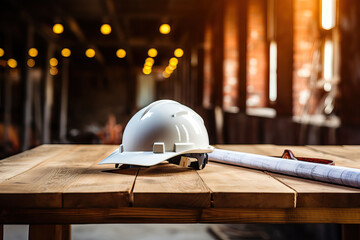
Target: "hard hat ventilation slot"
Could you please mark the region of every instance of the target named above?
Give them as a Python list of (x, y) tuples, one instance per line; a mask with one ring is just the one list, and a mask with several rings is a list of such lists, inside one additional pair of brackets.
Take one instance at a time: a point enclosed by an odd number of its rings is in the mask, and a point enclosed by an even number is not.
[(155, 142), (153, 145), (153, 153), (165, 153), (165, 144), (162, 142)]
[(119, 151), (120, 153), (124, 152), (124, 147), (122, 143), (119, 147)]
[(192, 143), (175, 143), (174, 146), (174, 151), (177, 152), (182, 152), (187, 150), (192, 149), (194, 144)]
[(189, 111), (180, 111), (172, 115), (172, 117), (179, 117), (180, 116), (189, 114)]

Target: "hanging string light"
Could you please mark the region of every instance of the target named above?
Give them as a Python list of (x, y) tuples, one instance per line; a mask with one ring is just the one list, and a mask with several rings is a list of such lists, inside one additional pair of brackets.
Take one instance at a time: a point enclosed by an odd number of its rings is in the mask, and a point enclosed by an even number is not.
[(150, 48), (148, 51), (148, 53), (149, 57), (153, 57), (152, 58), (156, 57), (158, 53), (156, 49), (154, 48)]
[(126, 55), (126, 51), (123, 49), (118, 49), (116, 52), (116, 56), (119, 58), (124, 58)]
[(27, 66), (31, 68), (35, 66), (35, 60), (30, 58), (30, 59), (27, 60)]
[(17, 66), (17, 61), (15, 59), (11, 58), (9, 60), (8, 58), (7, 65), (11, 68), (16, 68)]
[(159, 28), (160, 33), (165, 35), (170, 33), (171, 29), (170, 25), (168, 24), (162, 24)]
[(37, 57), (38, 53), (38, 50), (35, 48), (30, 48), (28, 51), (28, 55), (31, 57)]
[(104, 35), (109, 35), (111, 33), (112, 29), (110, 25), (108, 24), (102, 24), (100, 28), (100, 32)]
[(85, 54), (88, 58), (92, 58), (95, 57), (95, 53), (96, 54), (94, 49), (90, 48), (86, 50)]
[(49, 60), (50, 66), (55, 67), (58, 65), (58, 60), (56, 58), (52, 58)]
[(67, 48), (63, 48), (61, 51), (62, 56), (65, 57), (70, 57), (71, 53), (71, 50)]
[(55, 34), (59, 34), (63, 33), (64, 29), (63, 25), (59, 23), (55, 24), (53, 26), (53, 31)]
[(184, 52), (181, 48), (177, 48), (174, 52), (175, 57), (178, 57), (179, 58), (183, 56)]

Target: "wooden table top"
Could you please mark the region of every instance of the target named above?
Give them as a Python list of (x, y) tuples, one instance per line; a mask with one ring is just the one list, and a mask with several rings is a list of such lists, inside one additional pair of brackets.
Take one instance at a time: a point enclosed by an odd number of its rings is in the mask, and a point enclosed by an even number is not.
[[(360, 189), (308, 180), (272, 173), (216, 163), (209, 163), (205, 169), (198, 171), (170, 164), (162, 164), (147, 168), (115, 169), (113, 165), (97, 165), (100, 161), (112, 152), (118, 146), (110, 145), (43, 145), (0, 161), (0, 223), (51, 222), (65, 223), (110, 222), (323, 222), (360, 223)], [(296, 156), (333, 159), (337, 166), (360, 168), (360, 146), (286, 146), (264, 145), (218, 145), (219, 148), (272, 156), (280, 156), (284, 149), (291, 149)], [(33, 220), (34, 216), (38, 216), (38, 220)]]

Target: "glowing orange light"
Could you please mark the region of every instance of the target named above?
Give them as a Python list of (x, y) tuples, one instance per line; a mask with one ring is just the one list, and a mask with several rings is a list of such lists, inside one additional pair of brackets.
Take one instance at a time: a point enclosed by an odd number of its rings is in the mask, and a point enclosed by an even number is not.
[(164, 71), (162, 74), (164, 78), (169, 78), (170, 76), (170, 74)]
[(126, 55), (126, 51), (123, 49), (118, 49), (116, 53), (116, 56), (119, 58), (124, 58)]
[(0, 57), (4, 56), (5, 53), (3, 49), (1, 47), (0, 49)]
[(65, 57), (69, 57), (71, 54), (71, 50), (67, 48), (63, 48), (61, 52), (62, 56)]
[(156, 49), (155, 48), (151, 48), (148, 50), (148, 54), (150, 57), (154, 57), (153, 58), (157, 56), (158, 53)]
[(171, 65), (176, 66), (178, 63), (178, 59), (174, 57), (170, 59), (169, 62)]
[(110, 25), (108, 24), (103, 24), (100, 29), (101, 33), (104, 35), (109, 35), (111, 33), (112, 29)]
[(94, 49), (90, 48), (86, 50), (85, 54), (88, 58), (92, 58), (95, 57), (95, 53), (96, 54)]
[(183, 56), (184, 52), (181, 48), (177, 48), (174, 52), (175, 57), (178, 57), (179, 58)]
[(147, 75), (151, 73), (151, 67), (150, 69), (144, 68), (143, 69), (143, 73)]
[(33, 59), (28, 59), (27, 62), (27, 66), (31, 68), (35, 66), (35, 60)]
[(50, 74), (54, 76), (58, 74), (58, 69), (55, 67), (51, 67), (49, 71)]
[(35, 48), (30, 48), (28, 52), (28, 55), (31, 57), (36, 57), (38, 54), (38, 50)]
[(14, 59), (10, 58), (9, 60), (8, 58), (7, 65), (11, 68), (16, 68), (17, 66), (17, 61)]
[(59, 34), (63, 33), (64, 29), (63, 25), (58, 23), (59, 24), (54, 24), (53, 27), (53, 31), (55, 34)]
[(169, 34), (171, 30), (171, 28), (169, 24), (162, 24), (159, 28), (160, 33), (163, 34)]
[(50, 66), (54, 67), (58, 65), (58, 60), (56, 58), (52, 58), (49, 60)]

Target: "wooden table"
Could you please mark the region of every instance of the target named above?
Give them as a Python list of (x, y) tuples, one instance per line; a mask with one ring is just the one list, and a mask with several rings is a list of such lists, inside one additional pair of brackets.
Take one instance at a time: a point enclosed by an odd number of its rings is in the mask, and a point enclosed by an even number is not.
[[(0, 161), (0, 224), (30, 224), (29, 239), (47, 239), (56, 235), (58, 239), (67, 239), (70, 235), (70, 224), (103, 223), (327, 223), (360, 224), (360, 189), (313, 181), (272, 173), (214, 163), (209, 163), (204, 170), (197, 171), (170, 164), (162, 164), (148, 168), (136, 168), (123, 170), (115, 169), (113, 165), (98, 165), (97, 163), (113, 151), (118, 146), (110, 145), (44, 145)], [(291, 149), (297, 156), (333, 159), (337, 165), (360, 168), (360, 146), (286, 146), (264, 145), (219, 145), (220, 148), (273, 156), (281, 155), (285, 148)], [(343, 225), (358, 232), (358, 225)]]

